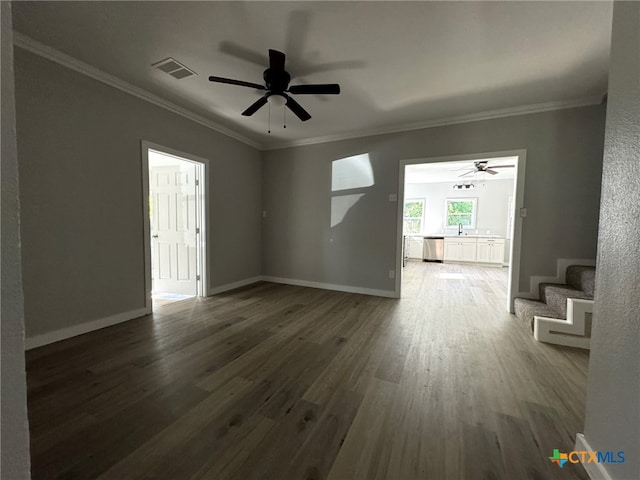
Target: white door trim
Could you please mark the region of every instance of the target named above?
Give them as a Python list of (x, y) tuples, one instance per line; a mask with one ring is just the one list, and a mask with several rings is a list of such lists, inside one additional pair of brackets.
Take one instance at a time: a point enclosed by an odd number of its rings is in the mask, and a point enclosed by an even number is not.
[(142, 186), (143, 193), (142, 197), (143, 215), (143, 230), (145, 293), (145, 307), (150, 314), (152, 310), (151, 289), (152, 291), (151, 263), (150, 221), (148, 211), (148, 202), (150, 189), (149, 184), (149, 174), (148, 153), (150, 149), (184, 160), (193, 162), (200, 166), (197, 170), (198, 185), (197, 190), (197, 213), (200, 233), (197, 237), (198, 261), (198, 274), (201, 278), (197, 283), (197, 296), (207, 296), (209, 281), (211, 277), (210, 258), (207, 251), (210, 247), (210, 229), (206, 214), (210, 198), (209, 189), (209, 181), (210, 163), (208, 159), (200, 157), (168, 147), (141, 139)]
[(403, 217), (405, 174), (405, 166), (414, 164), (479, 160), (485, 158), (510, 157), (518, 156), (518, 160), (516, 164), (516, 177), (514, 197), (514, 216), (510, 257), (508, 290), (507, 295), (507, 311), (513, 312), (513, 301), (519, 290), (522, 231), (523, 218), (519, 215), (520, 209), (524, 208), (524, 195), (526, 160), (526, 149), (471, 154), (447, 156), (399, 160), (399, 183), (398, 187), (397, 216), (396, 271), (401, 273), (396, 275), (395, 292), (397, 298), (401, 298), (402, 275)]

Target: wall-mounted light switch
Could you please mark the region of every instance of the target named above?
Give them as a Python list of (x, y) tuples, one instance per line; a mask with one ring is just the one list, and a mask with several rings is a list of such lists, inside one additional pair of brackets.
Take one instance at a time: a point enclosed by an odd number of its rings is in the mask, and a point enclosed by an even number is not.
[(393, 193), (391, 194), (389, 194), (388, 198), (389, 202), (396, 202), (397, 200), (397, 194)]

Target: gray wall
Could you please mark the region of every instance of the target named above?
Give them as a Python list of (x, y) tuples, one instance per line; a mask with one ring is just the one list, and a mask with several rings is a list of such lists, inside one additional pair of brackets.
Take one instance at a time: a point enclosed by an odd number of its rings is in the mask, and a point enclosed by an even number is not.
[(261, 274), (261, 152), (253, 148), (189, 120), (21, 49), (15, 49), (18, 146), (20, 152), (25, 318), (28, 337), (144, 307), (142, 174), (140, 140), (146, 140), (211, 160), (209, 218), (211, 229), (210, 253), (212, 270), (211, 288)]
[[(388, 271), (395, 268), (396, 232), (396, 204), (388, 201), (388, 194), (398, 192), (398, 160), (523, 149), (527, 149), (525, 199), (528, 215), (523, 225), (520, 289), (527, 291), (530, 275), (556, 275), (556, 258), (595, 258), (605, 115), (604, 106), (592, 106), (511, 117), (271, 151), (265, 153), (263, 193), (267, 218), (263, 219), (263, 270), (266, 275), (393, 291), (395, 281), (388, 278)], [(331, 161), (365, 153), (369, 155), (375, 179), (374, 185), (352, 192), (364, 194), (337, 227), (331, 227)]]
[(29, 441), (26, 396), (26, 383), (24, 349), (24, 325), (22, 281), (21, 277), (18, 184), (18, 165), (16, 147), (12, 39), (11, 4), (7, 2), (0, 2), (1, 38), (1, 123), (2, 127), (1, 142), (1, 289), (1, 331), (0, 335), (1, 349), (1, 407), (0, 412), (1, 478), (8, 480), (26, 479), (30, 477), (29, 470)]
[(593, 333), (591, 347), (585, 427), (585, 437), (594, 450), (625, 450), (625, 463), (606, 465), (612, 479), (640, 479), (640, 280), (640, 176), (640, 2), (616, 2), (614, 7), (613, 28), (603, 174)]

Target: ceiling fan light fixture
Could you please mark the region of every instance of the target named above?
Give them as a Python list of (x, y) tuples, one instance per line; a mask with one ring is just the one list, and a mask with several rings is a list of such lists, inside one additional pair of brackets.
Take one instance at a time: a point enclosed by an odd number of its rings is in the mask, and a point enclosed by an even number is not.
[(283, 95), (277, 94), (270, 94), (267, 98), (268, 103), (272, 106), (277, 107), (282, 107), (286, 105), (287, 101), (287, 100)]
[(475, 189), (475, 184), (471, 183), (465, 183), (459, 184), (457, 183), (453, 185), (453, 189), (457, 190), (468, 189)]
[(340, 93), (340, 86), (336, 84), (308, 84), (288, 86), (291, 76), (285, 69), (284, 71), (286, 54), (269, 48), (269, 66), (263, 73), (264, 85), (233, 79), (215, 76), (209, 76), (209, 81), (247, 87), (267, 92), (242, 113), (243, 116), (251, 116), (267, 103), (276, 107), (286, 107), (303, 122), (309, 120), (312, 116), (292, 97), (284, 92), (294, 95), (303, 94), (328, 95), (336, 95)]

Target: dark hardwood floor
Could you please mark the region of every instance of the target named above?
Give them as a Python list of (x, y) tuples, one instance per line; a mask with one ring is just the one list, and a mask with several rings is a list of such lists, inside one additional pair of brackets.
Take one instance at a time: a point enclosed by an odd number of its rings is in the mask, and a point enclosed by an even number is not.
[(399, 300), (265, 283), (213, 297), (168, 303), (149, 316), (27, 352), (30, 435), (33, 479), (273, 479), (330, 480), (373, 479), (405, 480), (430, 479), (587, 479), (581, 465), (565, 465), (562, 469), (548, 461), (554, 449), (570, 451), (583, 425), (588, 355), (584, 351), (539, 343), (505, 308), (507, 269), (484, 267), (411, 263), (405, 268), (404, 298)]

